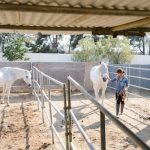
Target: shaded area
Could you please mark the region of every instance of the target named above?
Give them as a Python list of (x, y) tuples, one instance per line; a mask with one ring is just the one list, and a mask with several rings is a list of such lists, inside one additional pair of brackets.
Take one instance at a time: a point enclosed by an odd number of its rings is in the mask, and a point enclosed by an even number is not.
[(21, 107), (22, 112), (24, 125), (25, 135), (26, 142), (25, 149), (28, 150), (29, 150), (30, 146), (29, 141), (29, 136), (30, 128), (27, 121), (27, 116), (25, 115), (25, 111), (23, 103), (23, 101)]
[(1, 142), (2, 132), (4, 124), (5, 113), (6, 105), (0, 113), (1, 113), (0, 116), (1, 114), (0, 119), (1, 117), (0, 126), (0, 140)]

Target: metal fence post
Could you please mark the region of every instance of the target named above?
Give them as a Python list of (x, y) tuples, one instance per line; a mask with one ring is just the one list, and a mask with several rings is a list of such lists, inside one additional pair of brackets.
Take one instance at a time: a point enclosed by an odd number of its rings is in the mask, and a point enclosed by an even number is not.
[(43, 86), (42, 88), (43, 84), (43, 76), (41, 72), (40, 75), (40, 90), (41, 96), (42, 110), (42, 118), (43, 124), (45, 122), (44, 117), (44, 110), (45, 106), (43, 92), (42, 94)]
[(69, 150), (71, 150), (72, 134), (72, 122), (71, 115), (69, 111), (71, 108), (71, 84), (69, 80), (67, 81), (68, 91), (68, 119), (69, 127), (68, 132), (69, 130), (68, 134), (69, 138)]
[(44, 114), (45, 105), (44, 102), (44, 97), (42, 93), (41, 92), (42, 96), (41, 94), (42, 106), (42, 122), (45, 123)]
[(101, 150), (106, 150), (106, 141), (105, 128), (105, 115), (101, 110), (100, 113), (100, 118), (101, 132)]
[[(35, 93), (37, 89), (36, 86), (35, 81), (37, 81), (37, 71), (33, 66), (32, 70), (33, 68), (33, 83), (34, 91)], [(40, 110), (39, 103), (38, 99), (37, 101), (38, 111)], [(35, 98), (36, 100), (36, 95)], [(39, 92), (38, 93), (39, 95)]]
[[(38, 81), (34, 80), (35, 86), (37, 85), (38, 86), (34, 88), (38, 91), (35, 91), (34, 93), (42, 109), (42, 116), (43, 124), (45, 121), (45, 117), (47, 118), (49, 122), (49, 126), (51, 130), (52, 134), (52, 142), (54, 145), (54, 134), (56, 135), (61, 145), (64, 150), (69, 150), (69, 149), (65, 147), (65, 143), (62, 140), (58, 132), (53, 124), (52, 107), (58, 112), (63, 119), (64, 121), (65, 117), (64, 114), (59, 111), (59, 110), (52, 101), (51, 96), (51, 85), (50, 87), (51, 81), (52, 81), (57, 84), (62, 88), (63, 88), (64, 92), (64, 100), (66, 103), (66, 88), (65, 84), (45, 74), (36, 68), (34, 67), (35, 70), (34, 74), (34, 78), (37, 78)], [(46, 111), (48, 111), (45, 106), (45, 104), (46, 100), (49, 104), (49, 112)], [(67, 124), (67, 132), (69, 127)], [(67, 102), (66, 105), (64, 106), (67, 106)], [(36, 93), (39, 92), (38, 94)], [(69, 139), (68, 142), (69, 144)], [(47, 85), (48, 82), (48, 86)], [(48, 89), (46, 88), (48, 87)], [(68, 134), (67, 135), (68, 137)]]
[(69, 133), (68, 123), (69, 119), (68, 121), (68, 108), (66, 94), (66, 87), (65, 83), (63, 88), (64, 96), (64, 108), (65, 122), (65, 130), (66, 144), (66, 150), (69, 150), (69, 142), (68, 131)]
[[(49, 112), (51, 124), (51, 128), (52, 140), (53, 145), (54, 143), (54, 132), (52, 126), (53, 122), (52, 111), (51, 103), (49, 102)], [(51, 93), (50, 82), (50, 78), (48, 81), (48, 93), (49, 101), (52, 101), (51, 100)]]

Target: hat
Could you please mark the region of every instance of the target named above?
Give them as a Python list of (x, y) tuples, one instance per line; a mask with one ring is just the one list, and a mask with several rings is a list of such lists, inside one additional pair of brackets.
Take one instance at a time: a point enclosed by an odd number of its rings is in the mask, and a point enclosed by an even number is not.
[(116, 71), (116, 73), (123, 73), (124, 70), (122, 68), (118, 68)]

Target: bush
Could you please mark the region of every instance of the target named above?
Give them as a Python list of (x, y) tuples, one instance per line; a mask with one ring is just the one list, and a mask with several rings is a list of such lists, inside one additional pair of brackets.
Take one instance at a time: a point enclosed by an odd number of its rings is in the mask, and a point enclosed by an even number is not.
[(8, 42), (3, 53), (3, 57), (6, 57), (9, 61), (22, 60), (24, 59), (25, 54), (28, 50), (28, 49), (25, 45), (25, 38), (22, 36), (16, 36), (12, 38), (8, 41)]

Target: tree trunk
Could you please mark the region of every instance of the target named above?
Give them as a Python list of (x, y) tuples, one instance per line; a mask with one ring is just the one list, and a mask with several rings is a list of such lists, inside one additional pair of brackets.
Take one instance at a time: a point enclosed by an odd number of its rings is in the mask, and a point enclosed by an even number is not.
[(144, 38), (143, 36), (142, 41), (143, 53), (144, 56), (145, 54), (145, 43)]
[(149, 50), (148, 55), (150, 55), (150, 40), (148, 43)]
[(54, 52), (58, 53), (58, 39), (57, 34), (55, 37), (53, 34), (52, 39), (52, 46), (53, 52)]
[(71, 45), (71, 39), (70, 37), (69, 46), (69, 51), (68, 51), (70, 55)]

